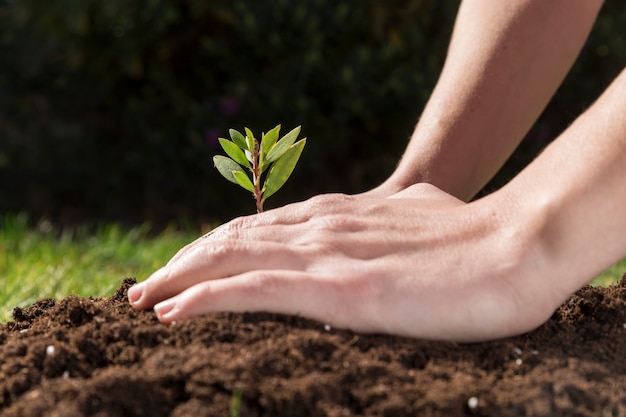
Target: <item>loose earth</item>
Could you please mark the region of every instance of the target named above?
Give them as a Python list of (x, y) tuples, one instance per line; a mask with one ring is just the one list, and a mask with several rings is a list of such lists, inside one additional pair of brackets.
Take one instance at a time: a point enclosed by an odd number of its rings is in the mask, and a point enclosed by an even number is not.
[(127, 303), (126, 292), (135, 280), (127, 278), (114, 296), (104, 299), (70, 297), (60, 300), (44, 299), (27, 308), (15, 308), (12, 322), (0, 325), (0, 416), (153, 416), (422, 416), (601, 416), (626, 416), (626, 275), (619, 284), (609, 288), (585, 287), (569, 298), (542, 327), (525, 335), (487, 343), (467, 344), (444, 343), (378, 335), (364, 335), (336, 329), (299, 317), (269, 314), (214, 314), (166, 326), (158, 322), (152, 312), (137, 312)]

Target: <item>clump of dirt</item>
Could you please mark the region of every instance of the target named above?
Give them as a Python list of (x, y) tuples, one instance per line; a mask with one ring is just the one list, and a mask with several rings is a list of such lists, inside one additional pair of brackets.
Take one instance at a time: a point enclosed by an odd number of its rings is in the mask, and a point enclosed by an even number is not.
[(469, 344), (443, 343), (379, 335), (363, 335), (336, 329), (299, 317), (269, 314), (214, 314), (166, 326), (158, 322), (152, 312), (135, 312), (126, 301), (126, 292), (135, 280), (127, 279), (113, 297), (102, 299), (71, 297), (60, 300), (44, 299), (25, 309), (15, 308), (13, 321), (0, 326), (0, 414), (4, 416), (230, 416), (449, 416), (626, 416), (626, 314), (626, 278), (611, 288), (585, 287), (568, 299), (546, 324), (526, 335), (487, 343)]

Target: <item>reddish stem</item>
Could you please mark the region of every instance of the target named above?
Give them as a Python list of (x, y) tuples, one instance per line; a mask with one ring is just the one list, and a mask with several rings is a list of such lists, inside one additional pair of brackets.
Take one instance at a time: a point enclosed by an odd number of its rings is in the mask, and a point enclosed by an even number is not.
[(253, 137), (254, 145), (252, 163), (252, 170), (254, 190), (254, 194), (256, 201), (257, 214), (263, 212), (263, 205), (262, 192), (260, 184), (259, 165), (260, 157), (260, 147), (259, 142)]

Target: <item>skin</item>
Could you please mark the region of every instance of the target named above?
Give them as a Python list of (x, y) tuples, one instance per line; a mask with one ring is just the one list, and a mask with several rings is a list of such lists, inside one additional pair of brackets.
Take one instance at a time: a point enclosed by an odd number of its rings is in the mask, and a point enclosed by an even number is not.
[(541, 112), (578, 55), (602, 3), (590, 0), (534, 0), (507, 2), (471, 0), (462, 2), (444, 70), (397, 169), (381, 187), (357, 196), (323, 195), (262, 214), (235, 219), (187, 246), (148, 279), (129, 290), (129, 300), (136, 309), (153, 309), (164, 324), (215, 311), (266, 311), (302, 315), (340, 328), (441, 340), (480, 341), (520, 334), (541, 325), (570, 294), (599, 272), (626, 255), (626, 186), (626, 71), (619, 75), (606, 92), (543, 152), (535, 161), (503, 188), (483, 198), (466, 203), (499, 168)]

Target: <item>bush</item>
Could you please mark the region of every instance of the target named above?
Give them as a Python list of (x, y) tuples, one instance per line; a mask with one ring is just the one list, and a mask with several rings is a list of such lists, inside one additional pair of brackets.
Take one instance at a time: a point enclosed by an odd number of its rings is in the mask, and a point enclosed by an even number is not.
[[(301, 125), (309, 143), (292, 181), (275, 197), (274, 205), (328, 191), (357, 192), (377, 184), (391, 172), (434, 85), (442, 65), (458, 1), (415, 0), (277, 1), (243, 0), (129, 1), (123, 0), (0, 0), (0, 67), (0, 211), (25, 211), (65, 222), (94, 218), (163, 223), (179, 218), (220, 220), (255, 211), (245, 192), (220, 179), (211, 162), (211, 155), (220, 152), (216, 138), (227, 135), (228, 128), (267, 130), (281, 122), (285, 130)], [(608, 1), (591, 39), (575, 70), (516, 156), (498, 178), (504, 182), (525, 160), (591, 102), (623, 65), (626, 54), (623, 32), (626, 16), (619, 1)]]

